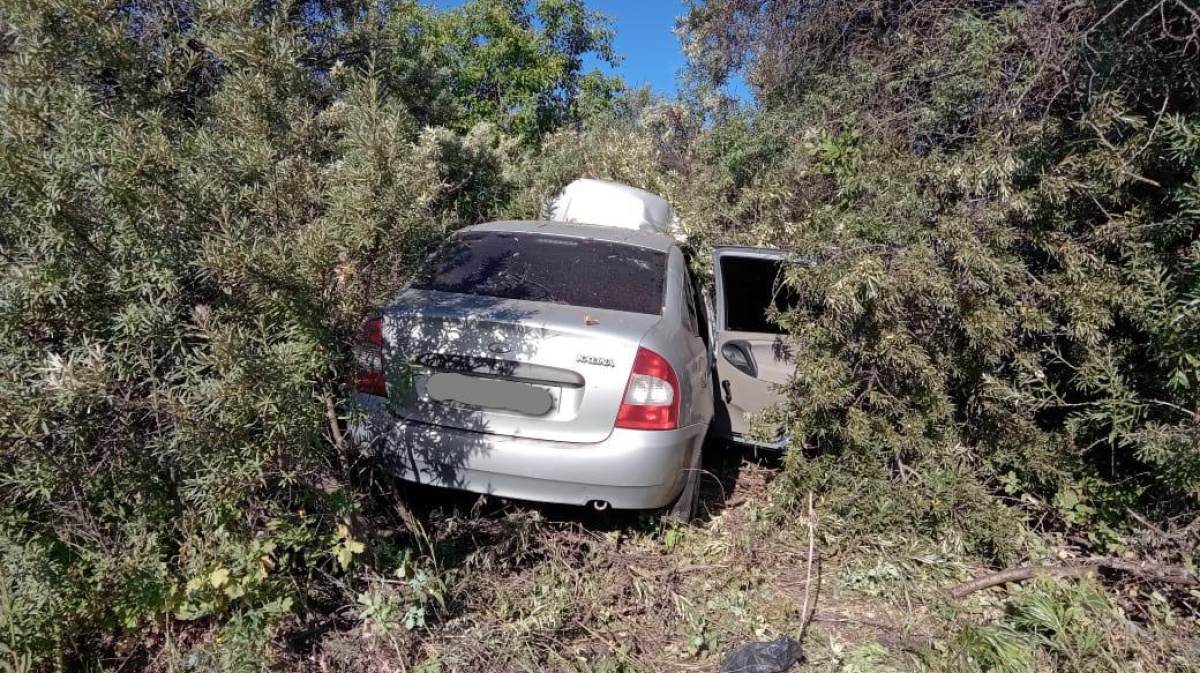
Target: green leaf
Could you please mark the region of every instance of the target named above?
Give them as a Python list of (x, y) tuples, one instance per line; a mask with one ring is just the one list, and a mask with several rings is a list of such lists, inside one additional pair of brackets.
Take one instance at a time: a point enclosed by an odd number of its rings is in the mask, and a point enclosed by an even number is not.
[(208, 579), (210, 584), (214, 588), (219, 589), (225, 586), (228, 582), (230, 575), (229, 570), (220, 566), (210, 574)]

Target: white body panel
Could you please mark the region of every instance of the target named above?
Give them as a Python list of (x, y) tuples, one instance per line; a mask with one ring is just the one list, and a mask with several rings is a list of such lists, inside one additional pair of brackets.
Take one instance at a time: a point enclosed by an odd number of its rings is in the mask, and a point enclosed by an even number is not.
[(618, 183), (592, 179), (580, 179), (571, 183), (547, 205), (547, 219), (558, 222), (577, 223), (645, 231), (671, 235), (679, 234), (677, 216), (672, 206), (662, 197), (647, 191)]

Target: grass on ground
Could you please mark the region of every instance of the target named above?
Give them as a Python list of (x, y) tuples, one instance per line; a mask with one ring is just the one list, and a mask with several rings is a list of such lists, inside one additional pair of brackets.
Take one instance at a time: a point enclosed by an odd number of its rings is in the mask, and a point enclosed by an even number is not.
[(574, 508), (539, 507), (437, 491), (410, 492), (402, 518), (408, 523), (390, 551), (387, 544), (356, 604), (324, 610), (328, 617), (290, 620), (263, 640), (238, 641), (237, 626), (179, 637), (156, 661), (165, 669), (179, 662), (179, 652), (190, 670), (222, 670), (270, 652), (271, 669), (319, 672), (579, 671), (584, 672), (717, 671), (723, 655), (738, 644), (786, 635), (801, 636), (806, 657), (799, 671), (846, 672), (924, 671), (1200, 671), (1200, 623), (1194, 609), (1200, 594), (1165, 597), (1153, 586), (1045, 577), (952, 600), (947, 589), (985, 570), (955, 551), (954, 543), (887, 538), (845, 540), (838, 536), (838, 522), (822, 517), (819, 498), (814, 509), (815, 551), (810, 569), (808, 516), (781, 522), (771, 504), (771, 482), (780, 469), (774, 461), (727, 451), (707, 461), (700, 516), (692, 526), (665, 525), (657, 515), (599, 514)]

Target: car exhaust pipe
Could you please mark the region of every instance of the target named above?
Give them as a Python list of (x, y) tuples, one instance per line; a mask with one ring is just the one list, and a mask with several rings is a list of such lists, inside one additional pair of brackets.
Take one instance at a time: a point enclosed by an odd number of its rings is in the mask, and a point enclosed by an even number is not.
[(594, 500), (590, 503), (593, 509), (598, 512), (602, 512), (606, 511), (610, 508), (610, 504), (606, 501)]

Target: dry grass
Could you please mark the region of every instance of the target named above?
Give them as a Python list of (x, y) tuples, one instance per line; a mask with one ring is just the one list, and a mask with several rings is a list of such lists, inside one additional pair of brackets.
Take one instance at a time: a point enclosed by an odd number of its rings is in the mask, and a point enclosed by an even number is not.
[[(912, 616), (869, 597), (838, 598), (837, 569), (816, 559), (810, 588), (805, 581), (807, 550), (805, 525), (781, 529), (767, 520), (768, 487), (778, 468), (748, 459), (712, 466), (703, 490), (701, 516), (695, 526), (663, 528), (657, 517), (620, 515), (601, 517), (571, 509), (542, 508), (504, 503), (479, 503), (442, 493), (424, 494), (416, 515), (424, 529), (426, 558), (447, 584), (446, 606), (432, 611), (425, 628), (407, 630), (401, 624), (383, 625), (364, 620), (330, 630), (309, 651), (298, 653), (290, 663), (308, 670), (445, 671), (714, 671), (724, 653), (737, 644), (800, 632), (806, 590), (816, 607), (809, 639), (816, 649), (858, 646), (863, 643), (902, 644), (908, 636), (931, 638), (931, 628), (914, 628)], [(398, 603), (404, 601), (404, 589), (392, 592)]]
[[(519, 672), (562, 671), (628, 672), (632, 671), (718, 671), (721, 656), (739, 643), (802, 634), (806, 671), (987, 670), (964, 647), (1010, 647), (1045, 671), (1104, 670), (1081, 667), (1050, 646), (1009, 631), (1002, 625), (1009, 608), (1003, 591), (953, 603), (944, 591), (977, 570), (952, 551), (929, 544), (882, 539), (866, 541), (836, 558), (815, 558), (811, 583), (805, 581), (808, 558), (807, 520), (780, 526), (770, 512), (770, 483), (779, 468), (767, 462), (735, 459), (709, 466), (700, 521), (688, 528), (666, 527), (655, 516), (602, 516), (574, 509), (479, 501), (446, 493), (422, 493), (413, 499), (415, 527), (425, 556), (409, 561), (399, 576), (383, 563), (380, 580), (369, 592), (399, 608), (365, 616), (361, 605), (346, 608), (342, 620), (322, 625), (280, 662), (286, 670), (410, 672), (457, 671)], [(1188, 670), (1182, 662), (1196, 641), (1186, 637), (1176, 645), (1149, 650), (1131, 645), (1103, 649), (1104, 656), (1121, 656), (1147, 670)], [(419, 604), (421, 593), (412, 589), (412, 568), (423, 569), (445, 602), (426, 600), (425, 626), (404, 625), (405, 606)], [(1116, 618), (1096, 623), (1119, 640), (1131, 622)], [(807, 629), (801, 625), (805, 597), (816, 606)], [(964, 628), (975, 626), (986, 639), (964, 639)], [(1185, 634), (1195, 621), (1175, 625), (1172, 632)], [(1007, 670), (1024, 671), (1020, 657)]]

